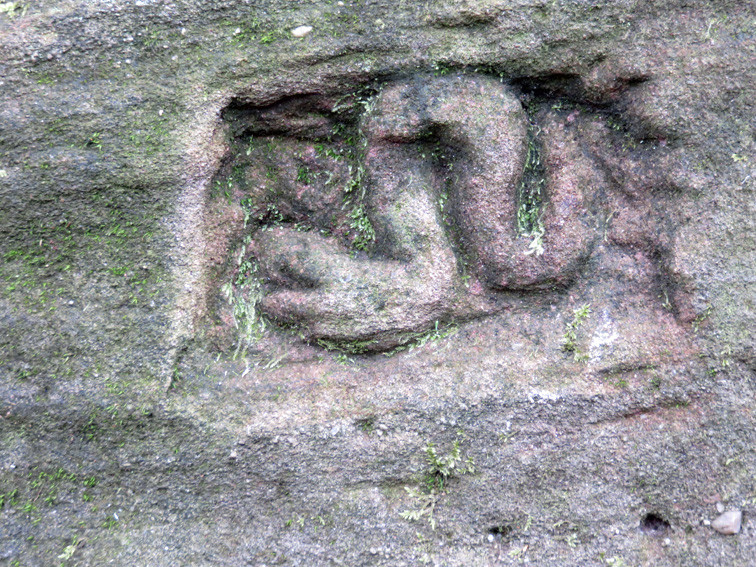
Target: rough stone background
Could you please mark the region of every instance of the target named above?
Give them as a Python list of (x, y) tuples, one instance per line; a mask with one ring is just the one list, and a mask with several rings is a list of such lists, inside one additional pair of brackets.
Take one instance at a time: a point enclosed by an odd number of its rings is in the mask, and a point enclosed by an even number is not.
[[(756, 403), (756, 208), (755, 187), (756, 14), (748, 1), (433, 1), (100, 1), (32, 0), (0, 3), (0, 471), (0, 562), (5, 565), (511, 565), (750, 565), (756, 556)], [(500, 313), (438, 333), (391, 357), (330, 352), (275, 333), (243, 357), (215, 344), (203, 331), (218, 309), (218, 280), (230, 255), (229, 237), (240, 211), (212, 197), (211, 184), (229, 150), (221, 113), (235, 100), (262, 107), (292, 95), (351, 92), (355, 87), (415, 73), (459, 73), (476, 71), (498, 77), (521, 92), (547, 96), (616, 120), (622, 137), (671, 147), (675, 176), (670, 195), (637, 198), (638, 217), (616, 227), (635, 254), (629, 264), (592, 264), (570, 287), (549, 294), (511, 295)], [(477, 471), (452, 477), (434, 507), (435, 528), (400, 516), (419, 504), (406, 490), (421, 484), (428, 442), (446, 455), (456, 440)], [(575, 308), (588, 302), (593, 309), (577, 334), (590, 359), (576, 363), (559, 345)], [(646, 261), (660, 265), (675, 283), (674, 314), (660, 312), (656, 290), (648, 287)], [(668, 216), (674, 228), (661, 259), (644, 242), (653, 216)], [(722, 536), (709, 526), (722, 509), (743, 511), (743, 527), (738, 535)], [(630, 168), (629, 185), (643, 186), (644, 173)], [(314, 30), (299, 40), (289, 31), (306, 24)]]

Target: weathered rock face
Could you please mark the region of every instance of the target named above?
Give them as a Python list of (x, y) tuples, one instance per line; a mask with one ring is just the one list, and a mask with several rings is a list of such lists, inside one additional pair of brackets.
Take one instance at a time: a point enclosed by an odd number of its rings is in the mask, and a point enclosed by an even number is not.
[[(0, 3), (0, 230), (0, 318), (0, 558), (11, 565), (411, 565), (422, 563), (445, 565), (747, 565), (756, 554), (752, 518), (756, 509), (755, 394), (756, 200), (754, 196), (755, 15), (746, 2), (387, 2), (361, 0), (290, 2), (39, 2)], [(739, 530), (726, 525), (717, 516), (737, 509)]]

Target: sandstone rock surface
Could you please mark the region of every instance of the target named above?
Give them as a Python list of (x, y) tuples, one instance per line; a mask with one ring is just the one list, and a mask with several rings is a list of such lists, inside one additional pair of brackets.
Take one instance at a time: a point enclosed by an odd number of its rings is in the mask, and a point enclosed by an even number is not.
[[(11, 565), (512, 565), (748, 565), (756, 554), (753, 530), (756, 458), (756, 213), (755, 182), (756, 18), (748, 2), (486, 0), (403, 2), (364, 0), (290, 2), (29, 0), (0, 4), (0, 541), (0, 563)], [(742, 528), (726, 539), (700, 523), (720, 500), (742, 511)]]

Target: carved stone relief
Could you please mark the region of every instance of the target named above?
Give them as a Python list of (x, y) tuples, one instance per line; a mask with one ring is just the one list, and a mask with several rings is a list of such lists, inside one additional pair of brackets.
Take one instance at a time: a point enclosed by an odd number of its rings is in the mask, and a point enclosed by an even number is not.
[(666, 217), (665, 204), (680, 189), (667, 140), (634, 138), (611, 111), (583, 106), (558, 97), (532, 96), (493, 77), (477, 74), (435, 76), (420, 74), (345, 94), (296, 96), (263, 108), (234, 103), (224, 113), (230, 140), (227, 159), (214, 182), (212, 199), (225, 213), (229, 257), (222, 269), (216, 328), (235, 328), (242, 339), (251, 339), (273, 325), (295, 331), (305, 341), (362, 352), (382, 351), (401, 345), (424, 331), (501, 312), (515, 302), (539, 301), (590, 278), (607, 286), (607, 294), (635, 292), (654, 296), (655, 309), (685, 320), (685, 285), (676, 279), (669, 252), (675, 222)]

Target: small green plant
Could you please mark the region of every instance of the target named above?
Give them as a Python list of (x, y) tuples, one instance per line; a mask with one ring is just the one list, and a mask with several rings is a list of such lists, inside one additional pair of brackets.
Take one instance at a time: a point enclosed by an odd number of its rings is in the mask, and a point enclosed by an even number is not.
[(702, 324), (707, 320), (713, 311), (713, 306), (709, 305), (699, 314), (697, 315), (692, 324), (692, 328), (694, 333), (698, 333)]
[(118, 525), (118, 518), (116, 514), (112, 514), (114, 515), (111, 518), (110, 516), (105, 519), (103, 523), (103, 527), (106, 529), (110, 530)]
[(97, 414), (96, 410), (91, 413), (88, 421), (84, 429), (84, 431), (88, 440), (93, 440), (99, 430), (99, 426), (97, 422)]
[(365, 211), (364, 206), (361, 204), (354, 208), (350, 214), (350, 228), (354, 230), (356, 234), (353, 240), (352, 245), (355, 249), (364, 251), (368, 250), (371, 245), (375, 240), (376, 234), (373, 226)]
[(306, 186), (310, 184), (311, 180), (311, 176), (312, 172), (306, 165), (299, 165), (297, 172), (297, 176), (296, 180)]
[(727, 22), (727, 16), (722, 16), (720, 17), (714, 18), (708, 21), (706, 30), (703, 34), (703, 39), (706, 41), (711, 41), (716, 38), (719, 32), (721, 27)]
[[(41, 74), (37, 80), (38, 85), (39, 84), (46, 85), (50, 85), (55, 83), (55, 80), (50, 76), (46, 74)], [(41, 168), (46, 169), (47, 169), (47, 167), (43, 167), (43, 165), (40, 165)]]
[(260, 35), (259, 42), (264, 45), (268, 45), (285, 36), (283, 30), (269, 30), (264, 32)]
[(662, 305), (664, 309), (671, 312), (675, 309), (674, 308), (669, 298), (668, 292), (665, 289), (659, 297), (662, 301)]
[(375, 417), (370, 417), (364, 418), (357, 421), (357, 425), (361, 431), (367, 434), (372, 434), (375, 429)]
[(101, 133), (96, 132), (90, 136), (87, 140), (85, 144), (86, 147), (94, 147), (101, 152), (103, 148), (102, 143), (101, 137)]
[(541, 161), (540, 150), (536, 137), (538, 133), (535, 126), (531, 125), (530, 129), (525, 163), (523, 169), (523, 178), (518, 193), (517, 227), (520, 234), (529, 234), (541, 227), (540, 212), (543, 196), (543, 188), (545, 184), (545, 175), (544, 166)]
[(654, 374), (651, 379), (650, 382), (650, 388), (654, 390), (660, 390), (662, 383), (662, 378), (658, 374)]
[(305, 517), (299, 514), (295, 514), (285, 522), (285, 527), (289, 528), (294, 525), (298, 526), (300, 530), (304, 528), (305, 522)]
[(442, 495), (446, 493), (447, 484), (450, 479), (458, 475), (474, 474), (475, 470), (473, 457), (464, 458), (461, 453), (460, 442), (457, 438), (453, 443), (451, 452), (441, 457), (433, 443), (428, 443), (425, 448), (425, 458), (427, 467), (420, 477), (419, 487), (404, 487), (408, 494), (415, 502), (413, 508), (401, 512), (399, 516), (410, 521), (419, 521), (425, 517), (433, 530), (435, 530), (437, 523), (434, 515), (435, 509)]
[(335, 360), (338, 364), (344, 365), (348, 365), (354, 363), (354, 360), (351, 358), (345, 353), (340, 353), (336, 355)]
[(622, 122), (615, 116), (610, 115), (606, 118), (605, 122), (608, 127), (613, 130), (619, 132), (621, 132), (626, 129)]
[(5, 505), (7, 501), (8, 505), (13, 507), (18, 504), (18, 491), (19, 490), (15, 489), (8, 493), (0, 494), (0, 508), (1, 510)]
[(5, 14), (11, 19), (18, 15), (19, 16), (25, 15), (27, 10), (27, 6), (17, 1), (8, 2), (0, 3), (0, 14)]
[(424, 483), (429, 490), (437, 489), (442, 491), (447, 480), (457, 472), (460, 474), (471, 474), (475, 472), (474, 465), (474, 461), (471, 457), (467, 457), (464, 461), (461, 452), (459, 440), (455, 440), (449, 453), (444, 456), (439, 456), (434, 444), (429, 442), (425, 449), (426, 453), (426, 460), (429, 466), (424, 475)]
[(410, 351), (424, 346), (429, 343), (434, 343), (453, 335), (459, 330), (455, 323), (443, 326), (439, 324), (439, 321), (435, 321), (434, 327), (428, 331), (422, 332), (410, 332), (405, 335), (401, 344), (384, 353), (384, 356), (390, 357), (402, 351)]
[(524, 556), (527, 551), (529, 546), (526, 543), (523, 547), (515, 546), (508, 552), (508, 556), (513, 559), (517, 559), (519, 560)]
[(243, 259), (244, 248), (242, 248), (237, 260), (238, 268), (232, 280), (227, 282), (221, 287), (221, 291), (232, 308), (235, 326), (239, 331), (239, 341), (234, 355), (235, 359), (241, 350), (249, 344), (253, 344), (261, 338), (267, 327), (267, 323), (259, 309), (259, 304), (264, 294), (261, 280), (258, 275), (258, 265), (250, 259)]
[[(344, 188), (345, 198), (345, 202), (348, 202), (357, 191), (359, 188), (359, 198), (364, 197), (364, 186), (363, 182), (364, 170), (364, 166), (360, 164), (355, 165), (349, 164), (348, 167), (348, 179)], [(350, 155), (350, 158), (355, 160), (359, 158)]]
[(449, 66), (442, 62), (438, 61), (433, 64), (433, 72), (434, 76), (443, 76), (448, 74), (452, 70)]
[(264, 210), (258, 215), (256, 220), (261, 224), (261, 229), (266, 230), (280, 226), (284, 221), (284, 216), (278, 209), (275, 204), (268, 204)]
[[(320, 346), (327, 350), (347, 354), (363, 354), (369, 351), (376, 341), (372, 340), (337, 341), (339, 342), (326, 339), (317, 339), (315, 342)], [(343, 361), (347, 361), (343, 359), (337, 359), (337, 362)]]
[(518, 201), (517, 214), (517, 231), (522, 236), (533, 238), (526, 254), (539, 256), (544, 253), (543, 240), (545, 229), (542, 220), (542, 212), (546, 178), (545, 173), (545, 167), (541, 160), (541, 154), (537, 137), (540, 131), (532, 122), (529, 126), (526, 158), (523, 170), (522, 179), (517, 196)]
[(588, 354), (576, 351), (574, 355), (574, 361), (577, 362), (582, 363), (587, 362), (590, 358)]
[(580, 327), (585, 320), (591, 314), (590, 304), (585, 304), (573, 311), (573, 319), (567, 323), (565, 332), (563, 336), (561, 348), (565, 352), (573, 353), (575, 362), (584, 362), (588, 360), (588, 355), (579, 351), (578, 346), (578, 331)]
[(57, 558), (63, 561), (67, 561), (71, 559), (75, 552), (79, 544), (78, 536), (75, 535), (72, 540), (71, 544), (65, 547), (62, 553)]
[(718, 361), (720, 364), (720, 369), (725, 370), (730, 367), (732, 363), (732, 359), (731, 357), (733, 353), (732, 347), (728, 345), (719, 353)]

